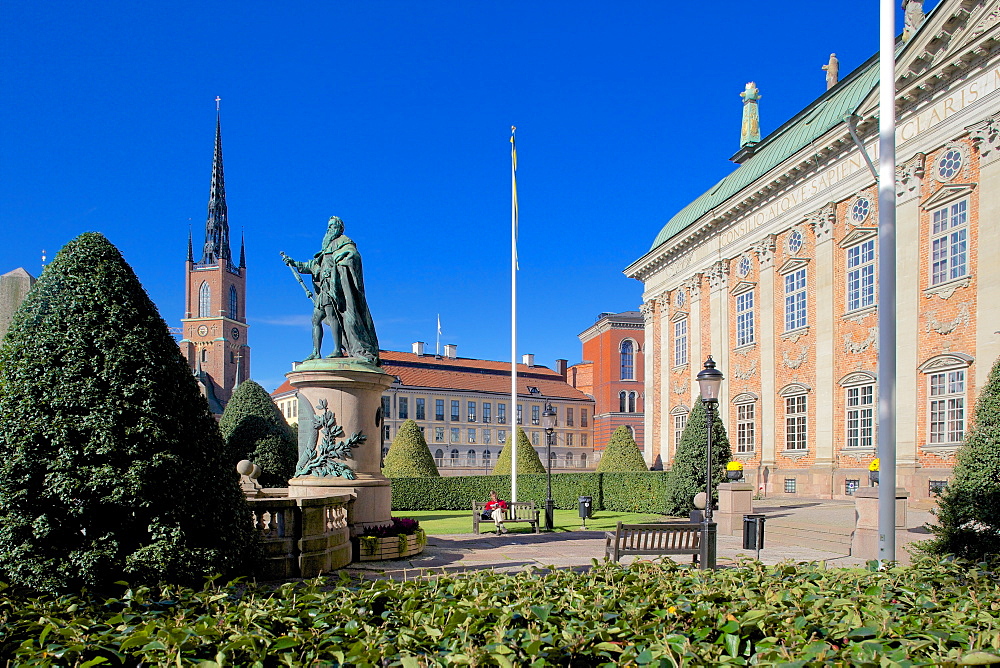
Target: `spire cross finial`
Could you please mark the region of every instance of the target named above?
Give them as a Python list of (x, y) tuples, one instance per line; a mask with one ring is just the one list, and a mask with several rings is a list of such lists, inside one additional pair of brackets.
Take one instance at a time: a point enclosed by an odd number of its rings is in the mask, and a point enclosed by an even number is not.
[(217, 96), (215, 99), (217, 108), (217, 113), (220, 109), (220, 105), (221, 97)]

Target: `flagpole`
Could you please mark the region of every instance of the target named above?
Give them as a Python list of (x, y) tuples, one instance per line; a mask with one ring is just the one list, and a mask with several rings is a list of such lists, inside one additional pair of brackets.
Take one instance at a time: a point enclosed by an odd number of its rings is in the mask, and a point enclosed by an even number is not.
[(895, 519), (896, 489), (896, 252), (895, 226), (896, 222), (895, 93), (895, 13), (897, 0), (880, 0), (880, 63), (878, 225), (878, 363), (878, 425), (877, 454), (880, 466), (878, 504), (878, 557), (881, 562), (896, 561)]
[(517, 501), (517, 350), (517, 310), (516, 306), (517, 288), (517, 272), (518, 268), (517, 255), (518, 209), (516, 183), (516, 152), (514, 132), (516, 128), (511, 125), (511, 186), (512, 190), (511, 211), (511, 411), (510, 411), (512, 427), (507, 446), (511, 448), (511, 502)]
[(440, 314), (438, 314), (437, 317), (436, 347), (436, 356), (439, 357), (440, 355), (440, 343), (441, 329)]

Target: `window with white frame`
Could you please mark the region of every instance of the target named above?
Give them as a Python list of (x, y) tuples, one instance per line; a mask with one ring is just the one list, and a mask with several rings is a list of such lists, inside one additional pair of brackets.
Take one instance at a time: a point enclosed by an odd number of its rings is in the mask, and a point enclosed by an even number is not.
[(802, 395), (785, 397), (786, 431), (786, 450), (805, 450), (807, 446), (807, 395)]
[(741, 403), (736, 406), (737, 410), (737, 453), (747, 453), (755, 451), (755, 403)]
[(675, 449), (679, 446), (688, 418), (689, 413), (675, 413), (673, 416), (674, 442)]
[(539, 445), (539, 432), (534, 431), (532, 432), (531, 433), (531, 441), (532, 445), (536, 446)]
[(955, 370), (929, 374), (928, 380), (930, 388), (929, 407), (929, 444), (959, 443), (964, 440), (965, 430), (965, 413), (966, 369)]
[(482, 434), (483, 444), (491, 444), (491, 429), (483, 429)]
[(203, 282), (199, 289), (199, 313), (198, 317), (202, 318), (211, 316), (211, 288), (207, 282)]
[(450, 438), (451, 442), (455, 443), (459, 442), (460, 438), (460, 428), (451, 428), (450, 433)]
[(636, 412), (637, 403), (636, 405), (637, 393), (635, 392), (629, 392), (628, 397), (628, 411), (626, 412), (632, 413)]
[(445, 438), (444, 431), (444, 427), (436, 427), (435, 430), (434, 442), (444, 442)]
[(567, 433), (565, 438), (566, 440), (566, 446), (573, 446), (573, 433)]
[(736, 296), (736, 343), (737, 347), (751, 344), (755, 342), (754, 323), (754, 306), (753, 291), (750, 290)]
[(468, 443), (472, 444), (476, 443), (476, 436), (477, 430), (474, 428), (470, 428), (467, 435), (468, 437)]
[(498, 443), (502, 444), (506, 443), (507, 439), (507, 430), (498, 430), (498, 438), (497, 436)]
[(790, 331), (807, 326), (806, 304), (806, 268), (802, 267), (785, 275), (785, 330)]
[(875, 304), (875, 239), (870, 239), (847, 249), (847, 290), (846, 297), (847, 311), (852, 311), (867, 307)]
[(634, 343), (630, 340), (626, 339), (621, 342), (620, 349), (621, 372), (620, 376), (621, 380), (634, 380)]
[(931, 285), (936, 285), (966, 276), (968, 272), (967, 208), (968, 200), (964, 199), (932, 211), (931, 248)]
[(688, 320), (685, 318), (674, 322), (674, 366), (682, 366), (688, 364)]
[(874, 443), (874, 385), (863, 385), (861, 386), (845, 388), (846, 394), (846, 424), (847, 436), (846, 443), (847, 447), (873, 447)]

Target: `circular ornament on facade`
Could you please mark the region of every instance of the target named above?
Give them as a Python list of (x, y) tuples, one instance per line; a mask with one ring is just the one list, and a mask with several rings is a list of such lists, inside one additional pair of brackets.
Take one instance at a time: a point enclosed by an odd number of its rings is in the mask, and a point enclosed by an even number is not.
[(962, 169), (965, 158), (965, 153), (964, 146), (960, 144), (953, 144), (946, 147), (942, 154), (937, 158), (934, 168), (934, 175), (938, 181), (949, 181), (956, 177)]
[(678, 289), (675, 300), (678, 307), (683, 307), (686, 302), (686, 295), (684, 289)]
[(238, 340), (240, 336), (240, 334), (239, 330), (235, 327), (234, 326), (231, 330), (231, 335), (234, 340)]
[(851, 208), (850, 215), (851, 221), (856, 224), (861, 224), (867, 219), (871, 211), (871, 201), (866, 197), (858, 197), (855, 201)]
[(206, 336), (208, 333), (208, 329), (206, 325), (203, 325), (199, 326), (197, 331), (199, 336)]
[(737, 272), (740, 277), (745, 277), (749, 274), (752, 267), (751, 260), (749, 256), (743, 256), (740, 260), (737, 267)]
[(788, 242), (788, 249), (793, 254), (797, 253), (801, 250), (803, 243), (803, 236), (800, 230), (794, 230), (789, 237)]

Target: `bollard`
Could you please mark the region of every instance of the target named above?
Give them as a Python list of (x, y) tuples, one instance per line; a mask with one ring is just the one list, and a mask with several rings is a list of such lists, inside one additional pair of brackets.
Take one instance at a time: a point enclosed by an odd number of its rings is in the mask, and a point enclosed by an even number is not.
[(747, 550), (752, 549), (756, 550), (758, 560), (760, 551), (764, 546), (764, 524), (766, 520), (766, 516), (758, 514), (749, 514), (743, 516), (743, 549)]

